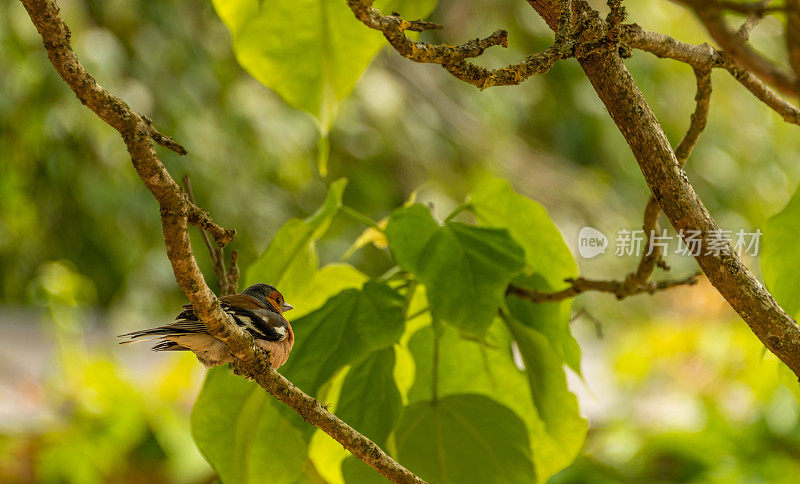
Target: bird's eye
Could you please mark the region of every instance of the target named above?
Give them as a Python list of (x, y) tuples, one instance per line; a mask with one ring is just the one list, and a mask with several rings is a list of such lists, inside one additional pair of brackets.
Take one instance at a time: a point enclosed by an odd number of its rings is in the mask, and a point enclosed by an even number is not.
[(281, 298), (279, 297), (277, 298), (276, 299), (276, 303), (279, 305), (281, 305)]

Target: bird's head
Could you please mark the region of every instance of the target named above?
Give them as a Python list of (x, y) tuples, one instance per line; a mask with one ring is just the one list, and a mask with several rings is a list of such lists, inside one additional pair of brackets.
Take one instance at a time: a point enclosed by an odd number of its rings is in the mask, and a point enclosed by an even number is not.
[(271, 309), (279, 313), (293, 309), (293, 307), (285, 301), (281, 293), (274, 287), (270, 285), (262, 283), (258, 283), (249, 287), (242, 292), (242, 294), (250, 296), (254, 298), (266, 307)]

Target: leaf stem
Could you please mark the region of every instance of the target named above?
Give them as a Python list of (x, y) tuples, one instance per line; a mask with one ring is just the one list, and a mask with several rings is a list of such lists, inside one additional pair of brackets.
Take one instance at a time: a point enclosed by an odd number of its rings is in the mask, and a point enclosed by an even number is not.
[(412, 314), (407, 316), (406, 319), (408, 321), (412, 320), (430, 311), (430, 307), (426, 307), (424, 308), (419, 310)]
[(376, 230), (380, 232), (384, 232), (384, 230), (373, 220), (367, 216), (346, 205), (339, 206), (339, 211), (364, 224), (371, 227)]
[(432, 370), (432, 398), (433, 402), (437, 402), (438, 400), (439, 365), (440, 349), (440, 339), (441, 333), (444, 329), (437, 317), (433, 317), (432, 320), (433, 324), (434, 336), (433, 361)]
[(446, 223), (451, 221), (458, 215), (462, 212), (470, 208), (471, 208), (471, 202), (467, 201), (458, 206), (448, 215), (444, 221)]

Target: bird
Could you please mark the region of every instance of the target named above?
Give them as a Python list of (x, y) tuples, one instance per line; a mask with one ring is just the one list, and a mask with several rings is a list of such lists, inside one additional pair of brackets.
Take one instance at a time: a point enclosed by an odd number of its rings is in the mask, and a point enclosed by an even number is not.
[[(257, 283), (238, 294), (223, 296), (219, 298), (222, 309), (241, 327), (251, 335), (258, 346), (270, 352), (270, 365), (276, 370), (286, 362), (294, 343), (294, 334), (291, 326), (282, 313), (294, 308), (284, 300), (281, 293), (273, 286), (263, 283)], [(183, 310), (172, 323), (156, 327), (119, 335), (120, 338), (127, 338), (119, 344), (126, 344), (143, 341), (162, 340), (151, 348), (155, 351), (192, 351), (206, 368), (233, 362), (233, 356), (224, 342), (209, 334), (203, 322), (198, 319), (191, 304), (183, 305)]]

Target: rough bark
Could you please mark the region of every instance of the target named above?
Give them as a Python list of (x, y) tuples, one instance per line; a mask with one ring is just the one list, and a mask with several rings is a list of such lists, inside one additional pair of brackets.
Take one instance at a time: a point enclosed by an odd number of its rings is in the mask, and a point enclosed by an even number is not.
[[(653, 195), (676, 230), (684, 232), (699, 230), (705, 246), (710, 234), (720, 229), (696, 193), (680, 165), (658, 120), (619, 56), (613, 52), (600, 55), (591, 55), (578, 61), (630, 147)], [(800, 376), (800, 327), (780, 306), (731, 248), (728, 255), (697, 255), (696, 260), (713, 285), (750, 327), (763, 344), (787, 365), (796, 375)], [(547, 21), (551, 28), (555, 28), (559, 10), (559, 2), (555, 0), (528, 0), (532, 7)], [(576, 0), (579, 8), (586, 13), (590, 8), (584, 0)]]
[(394, 482), (411, 483), (424, 483), (421, 479), (396, 462), (371, 441), (329, 412), (315, 399), (304, 393), (269, 365), (269, 356), (258, 348), (248, 334), (236, 325), (220, 307), (219, 301), (207, 285), (194, 257), (190, 243), (188, 229), (190, 223), (208, 231), (221, 247), (231, 240), (236, 232), (224, 229), (213, 222), (208, 214), (192, 203), (173, 179), (155, 152), (152, 140), (183, 155), (186, 151), (171, 139), (154, 130), (149, 119), (136, 113), (123, 101), (102, 88), (84, 69), (71, 47), (69, 30), (60, 15), (59, 8), (54, 0), (21, 0), (35, 26), (41, 35), (47, 55), (60, 76), (75, 93), (79, 100), (120, 133), (131, 156), (132, 164), (147, 188), (151, 191), (159, 205), (167, 254), (173, 268), (175, 279), (212, 335), (226, 343), (237, 360), (235, 367), (238, 372), (251, 378), (278, 399), (288, 405), (307, 421), (324, 431), (360, 459)]

